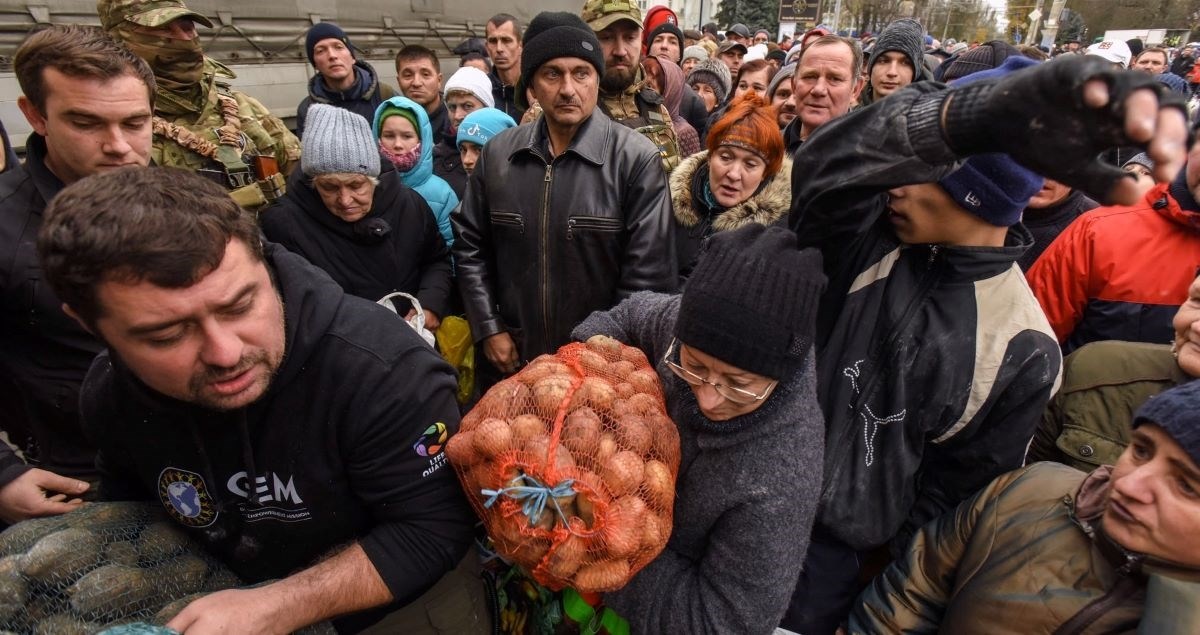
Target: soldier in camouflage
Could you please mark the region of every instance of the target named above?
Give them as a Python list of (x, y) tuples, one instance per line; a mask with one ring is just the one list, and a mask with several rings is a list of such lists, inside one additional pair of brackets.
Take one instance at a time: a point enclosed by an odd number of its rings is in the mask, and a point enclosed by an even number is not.
[(222, 185), (241, 206), (254, 212), (284, 194), (287, 173), (299, 162), (301, 147), (297, 138), (257, 100), (231, 88), (228, 82), (236, 76), (227, 66), (204, 56), (195, 28), (195, 22), (211, 28), (210, 19), (187, 8), (181, 0), (98, 0), (97, 9), (103, 29), (150, 65), (157, 82), (152, 159), (157, 165), (188, 168)]
[(650, 85), (640, 64), (642, 20), (641, 12), (635, 0), (587, 0), (582, 12), (582, 18), (594, 31), (601, 44), (605, 58), (605, 71), (600, 83), (599, 107), (612, 119), (641, 133), (658, 147), (665, 172), (670, 173), (680, 162), (680, 153), (677, 138), (667, 109), (660, 94)]

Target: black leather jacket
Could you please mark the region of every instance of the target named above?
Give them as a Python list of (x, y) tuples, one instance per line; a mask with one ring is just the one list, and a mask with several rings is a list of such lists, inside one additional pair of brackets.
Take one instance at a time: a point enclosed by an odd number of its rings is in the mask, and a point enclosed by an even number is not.
[(475, 341), (506, 331), (513, 336), (523, 361), (551, 351), (568, 342), (571, 329), (594, 311), (607, 309), (639, 290), (673, 291), (677, 277), (670, 198), (658, 150), (640, 134), (613, 122), (597, 108), (578, 130), (566, 152), (551, 158), (544, 120), (507, 130), (488, 142), (471, 176), (460, 208), (452, 216), (455, 232), (454, 254), (459, 284)]

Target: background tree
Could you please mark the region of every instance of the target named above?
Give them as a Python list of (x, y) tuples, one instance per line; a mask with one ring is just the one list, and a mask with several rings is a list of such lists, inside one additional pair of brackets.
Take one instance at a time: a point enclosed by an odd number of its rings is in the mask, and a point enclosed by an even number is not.
[(722, 0), (719, 9), (712, 19), (722, 28), (726, 28), (736, 23), (745, 24), (753, 32), (758, 29), (766, 29), (771, 35), (773, 39), (778, 30), (779, 24), (779, 0)]

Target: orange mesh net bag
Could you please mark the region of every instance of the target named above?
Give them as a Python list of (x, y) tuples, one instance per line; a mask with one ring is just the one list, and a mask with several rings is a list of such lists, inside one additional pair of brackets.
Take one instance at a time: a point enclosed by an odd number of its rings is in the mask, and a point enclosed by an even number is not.
[(667, 416), (660, 381), (643, 353), (611, 338), (596, 335), (585, 344), (573, 343), (536, 359), (516, 375), (495, 385), (464, 418), (459, 432), (448, 441), (447, 454), (498, 552), (530, 573), (541, 584), (555, 591), (570, 587), (582, 592), (606, 592), (618, 589), (662, 551), (671, 533), (673, 502), (680, 455), (678, 430)]

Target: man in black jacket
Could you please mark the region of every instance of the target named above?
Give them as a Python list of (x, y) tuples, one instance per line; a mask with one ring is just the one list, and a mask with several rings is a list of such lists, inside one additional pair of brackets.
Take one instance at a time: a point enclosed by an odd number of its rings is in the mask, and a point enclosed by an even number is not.
[(66, 185), (90, 175), (127, 165), (145, 165), (149, 162), (155, 81), (148, 65), (100, 31), (90, 27), (68, 26), (49, 28), (30, 37), (17, 52), (14, 65), (23, 94), (17, 102), (34, 131), (26, 142), (27, 161), (0, 177), (0, 334), (0, 381), (9, 389), (0, 394), (0, 424), (25, 455), (25, 462), (7, 445), (0, 442), (0, 520), (10, 523), (27, 518), (69, 512), (76, 505), (64, 501), (84, 493), (97, 477), (94, 447), (84, 437), (79, 423), (78, 400), (80, 386), (92, 360), (104, 346), (62, 311), (62, 302), (46, 283), (34, 249), (45, 206)]
[(211, 594), (193, 602), (166, 626), (180, 632), (288, 632), (331, 618), (340, 632), (355, 632), (381, 619), (391, 622), (416, 613), (424, 626), (452, 615), (454, 621), (438, 624), (449, 632), (482, 632), (480, 585), (456, 569), (469, 547), (474, 519), (442, 450), (459, 423), (454, 371), (410, 328), (385, 308), (349, 294), (303, 258), (261, 240), (257, 224), (216, 185), (192, 173), (166, 168), (133, 168), (87, 178), (65, 189), (49, 206), (37, 246), (48, 280), (73, 317), (109, 345), (90, 369), (80, 397), (84, 427), (97, 442), (103, 499), (152, 501), (245, 580), (272, 584)]
[(370, 123), (379, 104), (397, 94), (396, 90), (389, 85), (380, 81), (376, 72), (368, 63), (357, 59), (354, 48), (345, 32), (335, 24), (322, 22), (313, 26), (308, 32), (306, 38), (306, 52), (308, 60), (318, 72), (309, 81), (308, 94), (298, 106), (296, 117), (296, 136), (302, 139), (309, 107), (314, 103), (324, 103), (344, 108), (361, 116)]
[[(1098, 126), (1103, 101), (1081, 115), (1075, 104), (1085, 87), (1109, 86), (1122, 101), (1131, 93), (1156, 107), (1157, 83), (1143, 74), (1117, 71), (1101, 60), (1073, 58), (1018, 71), (1029, 61), (1012, 57), (999, 69), (971, 75), (951, 90), (922, 81), (818, 129), (794, 157), (792, 225), (803, 244), (821, 247), (829, 280), (818, 320), (818, 392), (827, 425), (825, 476), (816, 530), (785, 627), (805, 633), (832, 633), (856, 591), (859, 565), (867, 554), (883, 547), (899, 554), (915, 529), (960, 502), (992, 478), (1021, 465), (1028, 442), (1060, 377), (1058, 344), (1015, 261), (1032, 242), (1018, 215), (1042, 181), (1000, 151), (1016, 155), (1028, 168), (1101, 195), (1128, 197), (1139, 189), (1117, 169), (1106, 170), (1093, 163), (1099, 149), (1123, 138), (1120, 125)], [(1172, 132), (1186, 136), (1180, 110), (1170, 110)]]
[(600, 45), (590, 28), (572, 13), (541, 13), (531, 23), (525, 34), (519, 95), (527, 84), (545, 111), (538, 121), (502, 132), (488, 143), (469, 179), (466, 198), (453, 217), (455, 232), (454, 253), (459, 284), (473, 335), (491, 364), (501, 373), (512, 373), (524, 362), (567, 343), (572, 327), (594, 311), (608, 308), (638, 290), (672, 290), (676, 279), (672, 215), (659, 153), (644, 137), (604, 116), (596, 106), (599, 80), (605, 66)]
[(521, 27), (516, 17), (502, 13), (490, 18), (485, 28), (487, 51), (492, 63), (492, 69), (489, 76), (492, 82), (493, 97), (496, 107), (518, 121), (522, 118), (523, 110), (517, 106), (516, 86), (520, 77), (522, 48), (521, 39)]

